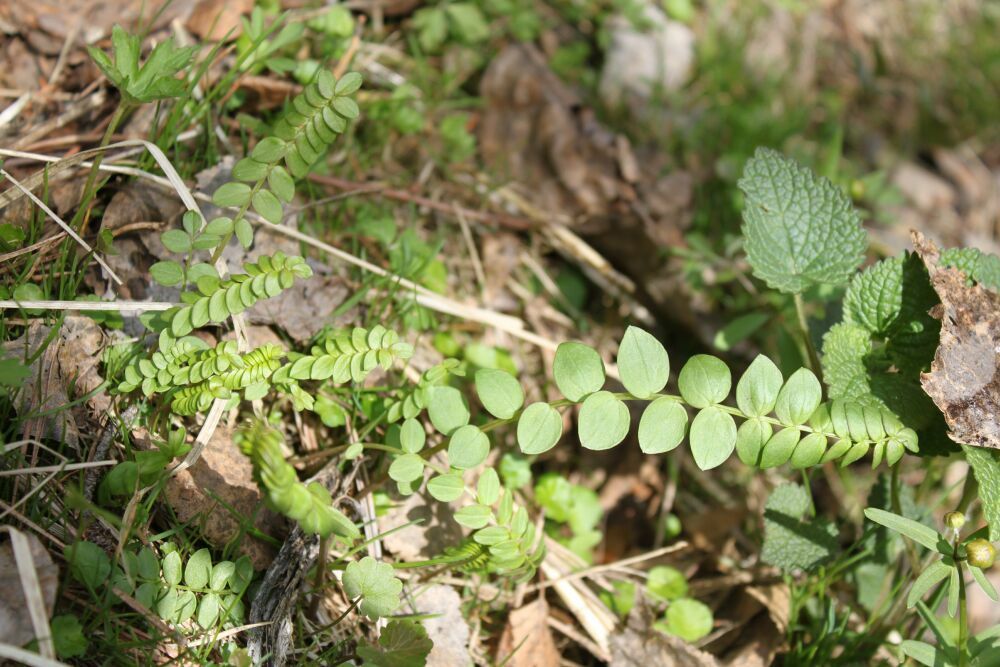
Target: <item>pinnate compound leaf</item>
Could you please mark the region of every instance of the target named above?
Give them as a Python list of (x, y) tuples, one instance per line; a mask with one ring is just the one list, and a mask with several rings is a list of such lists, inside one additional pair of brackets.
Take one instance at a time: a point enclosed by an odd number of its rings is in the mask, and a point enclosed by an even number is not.
[(423, 667), (433, 646), (432, 640), (428, 637), (426, 629), (419, 623), (408, 620), (392, 620), (382, 631), (377, 645), (358, 646), (357, 654), (364, 660), (364, 664), (374, 667)]
[(464, 491), (464, 481), (459, 473), (446, 473), (448, 474), (439, 475), (430, 479), (427, 485), (428, 492), (432, 497), (441, 502), (451, 502), (461, 497)]
[(819, 382), (814, 373), (807, 368), (799, 368), (788, 380), (779, 392), (775, 405), (775, 414), (781, 423), (787, 425), (795, 425), (804, 424), (818, 407), (822, 399), (822, 389)]
[(578, 402), (588, 395), (598, 391), (603, 387), (605, 380), (604, 366), (599, 354), (592, 348), (579, 342), (565, 342), (558, 345), (553, 365), (553, 376), (560, 391), (569, 401)]
[(774, 489), (765, 505), (764, 520), (765, 539), (761, 556), (762, 560), (787, 572), (798, 570), (811, 571), (831, 558), (838, 551), (836, 527), (829, 521), (817, 519), (807, 522), (802, 521), (802, 516), (809, 512), (810, 502), (807, 492), (798, 484), (784, 484)]
[(771, 149), (760, 147), (746, 165), (738, 185), (745, 195), (742, 227), (747, 255), (755, 275), (773, 288), (788, 293), (801, 293), (813, 285), (844, 285), (863, 260), (868, 241), (859, 217), (845, 193), (826, 179), (815, 175), (807, 168)]
[(213, 202), (216, 206), (223, 207), (242, 207), (250, 201), (251, 194), (251, 190), (250, 186), (243, 183), (235, 182), (229, 182), (219, 187), (213, 194)]
[(522, 407), (524, 400), (524, 394), (519, 382), (509, 373), (495, 369), (482, 369), (476, 372), (475, 379), (476, 391), (485, 409), (498, 419), (510, 419)]
[(150, 268), (150, 273), (153, 279), (161, 285), (168, 286), (176, 286), (183, 280), (184, 274), (181, 266), (178, 262), (168, 260), (154, 263)]
[(184, 578), (185, 584), (192, 588), (199, 589), (206, 588), (210, 579), (212, 569), (211, 552), (206, 548), (198, 550), (189, 557), (185, 567)]
[(477, 488), (477, 498), (480, 503), (486, 505), (492, 505), (500, 498), (500, 483), (499, 476), (495, 468), (490, 467), (484, 470), (478, 481)]
[(783, 378), (781, 372), (771, 359), (762, 355), (758, 355), (744, 373), (737, 384), (736, 393), (736, 400), (739, 408), (745, 415), (754, 417), (766, 415), (772, 411), (783, 383)]
[(448, 386), (435, 386), (428, 389), (428, 403), (427, 408), (429, 417), (433, 426), (441, 433), (449, 436), (459, 428), (469, 423), (470, 415), (469, 409), (462, 394), (458, 389)]
[(424, 461), (420, 456), (415, 454), (403, 454), (395, 458), (390, 466), (388, 471), (389, 477), (395, 481), (405, 483), (413, 482), (419, 479), (423, 475)]
[(454, 515), (455, 521), (461, 525), (474, 530), (484, 528), (492, 517), (492, 510), (487, 506), (479, 504), (465, 506), (456, 511)]
[(620, 443), (628, 433), (630, 419), (628, 407), (610, 392), (600, 391), (587, 396), (580, 409), (578, 431), (581, 443), (586, 449), (597, 450), (609, 449)]
[(637, 435), (641, 450), (647, 454), (656, 454), (668, 452), (677, 447), (683, 439), (687, 428), (688, 418), (687, 412), (678, 401), (665, 397), (660, 397), (649, 404), (644, 411), (639, 423)]
[(352, 598), (361, 597), (360, 612), (372, 619), (389, 615), (399, 607), (402, 583), (394, 574), (392, 566), (378, 561), (369, 555), (360, 560), (348, 564), (343, 574), (343, 587), (348, 596)]
[(709, 355), (700, 354), (691, 357), (681, 370), (678, 379), (678, 385), (681, 395), (687, 403), (696, 408), (701, 408), (720, 403), (728, 396), (731, 386), (731, 374), (727, 365), (719, 358)]
[(411, 454), (416, 454), (422, 450), (425, 444), (426, 436), (424, 429), (421, 423), (415, 419), (410, 418), (404, 421), (401, 427), (399, 438), (400, 438), (400, 445), (404, 452)]
[(943, 538), (933, 529), (928, 526), (902, 516), (877, 508), (868, 508), (863, 511), (868, 519), (901, 534), (933, 551), (938, 551), (940, 543), (944, 543)]
[(465, 469), (473, 468), (484, 462), (489, 452), (490, 446), (488, 436), (475, 425), (466, 425), (457, 429), (451, 437), (448, 447), (448, 456), (449, 462), (453, 467)]
[(669, 360), (668, 355), (662, 344), (653, 336), (640, 328), (629, 326), (622, 340), (617, 357), (620, 378), (627, 391), (636, 397), (646, 399), (661, 391), (665, 386), (669, 378)]
[(535, 455), (543, 453), (554, 447), (562, 436), (563, 426), (562, 417), (558, 411), (547, 403), (541, 402), (536, 402), (526, 408), (522, 413), (518, 421), (517, 432), (517, 442), (523, 454), (530, 455)]
[(717, 467), (727, 460), (735, 448), (737, 433), (737, 429), (733, 417), (716, 406), (710, 406), (703, 409), (696, 415), (691, 424), (689, 439), (692, 454), (696, 463), (700, 469), (705, 470)]

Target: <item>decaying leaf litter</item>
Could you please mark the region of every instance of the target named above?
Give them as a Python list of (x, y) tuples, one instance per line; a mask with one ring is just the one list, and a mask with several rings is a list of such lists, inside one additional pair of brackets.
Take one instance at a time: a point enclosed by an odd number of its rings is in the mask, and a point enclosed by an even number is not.
[[(631, 447), (618, 455), (563, 446), (541, 455), (518, 499), (547, 547), (537, 574), (520, 583), (473, 569), (468, 558), (451, 552), (468, 531), (453, 520), (468, 499), (437, 503), (424, 486), (408, 498), (394, 493), (395, 475), (376, 451), (344, 458), (368, 438), (388, 442), (391, 428), (366, 426), (374, 395), (401, 377), (415, 386), (446, 357), (458, 357), (471, 382), (477, 368), (515, 369), (526, 401), (578, 400), (552, 383), (557, 342), (578, 339), (598, 349), (616, 391), (615, 344), (630, 323), (652, 330), (671, 349), (675, 379), (685, 357), (722, 349), (737, 369), (762, 352), (799, 355), (793, 312), (770, 296), (740, 249), (736, 178), (750, 154), (744, 145), (772, 145), (849, 189), (880, 252), (916, 246), (942, 303), (940, 345), (923, 387), (944, 413), (951, 439), (992, 447), (990, 376), (971, 387), (967, 365), (989, 366), (996, 294), (957, 269), (939, 269), (923, 242), (908, 243), (913, 227), (945, 244), (994, 250), (1000, 220), (996, 120), (941, 101), (956, 88), (931, 91), (931, 109), (920, 104), (920, 81), (935, 79), (908, 59), (916, 47), (945, 61), (955, 56), (949, 31), (902, 20), (920, 2), (740, 9), (734, 3), (598, 3), (572, 12), (560, 3), (386, 3), (373, 9), (303, 2), (37, 3), (0, 6), (4, 51), (0, 154), (6, 171), (51, 207), (43, 212), (13, 184), (0, 195), (3, 356), (22, 363), (0, 367), (7, 388), (3, 512), (12, 540), (11, 597), (4, 609), (42, 598), (55, 644), (34, 614), (1, 627), (4, 642), (68, 662), (89, 660), (246, 664), (352, 660), (374, 664), (770, 664), (804, 654), (789, 619), (802, 612), (797, 539), (820, 563), (862, 534), (811, 516), (843, 506), (856, 516), (875, 477), (854, 485), (829, 467), (791, 487), (778, 474), (745, 475), (730, 464), (709, 473), (705, 459), (678, 449), (668, 461)], [(121, 352), (144, 333), (143, 303), (177, 303), (181, 292), (150, 277), (157, 262), (171, 261), (162, 237), (194, 206), (210, 221), (227, 213), (211, 203), (280, 112), (321, 67), (363, 74), (360, 121), (301, 179), (296, 197), (275, 221), (247, 213), (258, 231), (249, 250), (231, 243), (218, 258), (221, 276), (276, 252), (306, 256), (312, 278), (233, 316), (230, 326), (197, 332), (207, 347), (234, 340), (242, 353), (267, 344), (303, 352), (334, 327), (397, 325), (415, 349), (402, 372), (375, 370), (355, 391), (323, 392), (301, 413), (288, 402), (258, 397), (238, 408), (217, 399), (204, 419), (124, 409)], [(168, 103), (134, 109), (111, 138), (152, 140), (177, 176), (139, 145), (106, 151), (100, 178), (107, 180), (81, 215), (89, 168), (68, 158), (99, 145), (119, 96), (82, 48), (111, 49), (112, 26), (142, 27), (150, 47), (171, 38), (209, 58), (189, 105), (210, 96), (206, 109), (177, 126)], [(252, 412), (283, 433), (282, 451), (300, 478), (319, 480), (334, 504), (364, 528), (355, 566), (322, 568), (345, 557), (343, 544), (304, 533), (265, 500), (257, 472), (233, 435)], [(676, 596), (659, 597), (649, 586), (656, 566), (678, 571), (687, 583), (685, 597), (710, 611), (708, 632), (687, 641), (669, 621)], [(269, 23), (287, 8), (302, 44), (285, 44), (244, 68), (247, 32), (240, 20), (256, 9)], [(730, 78), (726, 91), (775, 72), (790, 94), (763, 104), (746, 95), (746, 118), (726, 110), (711, 75)], [(402, 606), (378, 621), (364, 610), (379, 596), (377, 563), (433, 563), (399, 570)], [(244, 557), (257, 574), (249, 590), (234, 577), (194, 598), (186, 567), (208, 557), (208, 578)], [(507, 482), (519, 463), (513, 438), (500, 435), (484, 462)], [(132, 311), (45, 310), (44, 301), (135, 301)], [(772, 315), (723, 349), (718, 333), (753, 308)], [(109, 481), (114, 464), (139, 461), (137, 483), (115, 501)], [(216, 634), (210, 604), (246, 606), (246, 622)], [(990, 453), (971, 452), (990, 526)], [(574, 445), (585, 412), (556, 413), (564, 444)], [(961, 27), (986, 9), (937, 9), (937, 24)], [(176, 446), (163, 478), (142, 482), (165, 446)], [(147, 550), (161, 560), (148, 580), (128, 569)], [(947, 482), (969, 472), (961, 461), (934, 462), (935, 473)], [(77, 223), (93, 253), (85, 253), (51, 218)], [(430, 463), (447, 469), (444, 438), (428, 441)], [(843, 585), (833, 588), (859, 628), (858, 604)], [(164, 596), (144, 599), (140, 583), (167, 582)], [(82, 537), (100, 546), (85, 559), (69, 546)], [(735, 67), (709, 48), (721, 39), (739, 60)], [(162, 444), (164, 427), (180, 428), (184, 442)], [(908, 485), (927, 479), (918, 465), (903, 470)], [(820, 96), (824, 84), (837, 90), (836, 111)], [(893, 660), (891, 645), (877, 646), (871, 659)], [(17, 558), (17, 544), (30, 544), (31, 566)], [(979, 353), (960, 354), (977, 339), (987, 342)], [(803, 119), (793, 109), (804, 104), (817, 118)], [(423, 630), (397, 616), (415, 614)]]

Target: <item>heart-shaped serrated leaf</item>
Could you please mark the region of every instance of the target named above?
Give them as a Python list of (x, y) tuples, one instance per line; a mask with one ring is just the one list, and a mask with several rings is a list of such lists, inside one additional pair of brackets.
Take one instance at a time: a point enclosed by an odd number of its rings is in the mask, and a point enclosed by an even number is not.
[(379, 562), (368, 555), (360, 560), (348, 564), (344, 572), (342, 583), (345, 591), (350, 598), (361, 597), (360, 612), (371, 618), (375, 618), (387, 616), (397, 609), (400, 603), (400, 594), (402, 590), (402, 583), (395, 575), (391, 565)]
[(844, 285), (863, 260), (868, 241), (859, 215), (844, 192), (825, 178), (817, 177), (807, 168), (771, 149), (759, 148), (746, 165), (738, 185), (745, 195), (743, 234), (748, 259), (755, 274), (773, 288), (790, 293), (801, 293), (813, 285)]

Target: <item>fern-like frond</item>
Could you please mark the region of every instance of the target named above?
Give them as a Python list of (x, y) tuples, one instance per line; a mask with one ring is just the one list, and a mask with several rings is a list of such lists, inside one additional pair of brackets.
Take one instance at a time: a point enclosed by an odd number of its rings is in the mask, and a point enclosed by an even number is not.
[(242, 452), (250, 458), (254, 468), (255, 477), (264, 491), (269, 502), (277, 511), (296, 521), (305, 532), (326, 536), (337, 535), (352, 540), (360, 536), (358, 528), (350, 519), (334, 507), (329, 492), (319, 483), (305, 484), (299, 481), (295, 469), (286, 461), (282, 450), (284, 442), (279, 432), (260, 422), (256, 421), (237, 432), (235, 439)]

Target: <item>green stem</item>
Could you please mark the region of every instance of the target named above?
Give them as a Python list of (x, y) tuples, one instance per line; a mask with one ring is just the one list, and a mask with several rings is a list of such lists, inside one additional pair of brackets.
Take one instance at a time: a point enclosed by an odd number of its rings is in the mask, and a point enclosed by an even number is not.
[(958, 667), (966, 667), (968, 658), (968, 646), (969, 630), (968, 615), (964, 568), (964, 562), (960, 560), (957, 563), (960, 578), (959, 589), (959, 626), (958, 649)]
[(818, 354), (811, 337), (807, 316), (805, 310), (805, 304), (801, 294), (797, 293), (793, 295), (799, 328), (800, 328), (807, 359), (811, 370), (820, 378), (822, 378), (822, 368)]
[[(101, 164), (103, 160), (104, 152), (100, 151), (95, 157), (84, 188), (81, 203), (74, 218), (73, 223), (78, 233), (83, 233), (83, 224), (86, 219), (85, 212), (96, 192), (96, 182)], [(100, 150), (104, 148), (109, 145), (116, 130), (130, 109), (132, 105), (123, 99), (119, 103), (111, 119), (99, 145)]]

